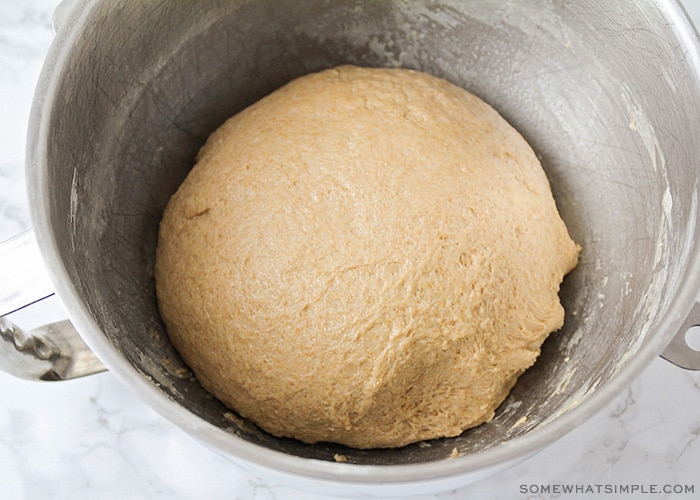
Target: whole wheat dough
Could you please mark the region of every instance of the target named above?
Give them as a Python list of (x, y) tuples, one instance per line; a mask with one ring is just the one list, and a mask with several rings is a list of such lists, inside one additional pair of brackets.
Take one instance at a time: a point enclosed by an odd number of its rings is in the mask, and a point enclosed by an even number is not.
[(557, 294), (564, 275), (576, 265), (579, 248), (571, 239), (558, 213), (544, 172), (529, 145), (497, 112), (475, 96), (443, 80), (415, 71), (344, 66), (298, 79), (231, 118), (209, 138), (189, 176), (169, 202), (161, 224), (155, 272), (160, 309), (170, 337), (203, 386), (223, 402), (274, 435), (298, 438), (304, 442), (333, 441), (360, 448), (396, 447), (424, 439), (454, 435), (491, 419), (519, 375), (535, 361), (546, 335), (563, 325), (564, 312)]

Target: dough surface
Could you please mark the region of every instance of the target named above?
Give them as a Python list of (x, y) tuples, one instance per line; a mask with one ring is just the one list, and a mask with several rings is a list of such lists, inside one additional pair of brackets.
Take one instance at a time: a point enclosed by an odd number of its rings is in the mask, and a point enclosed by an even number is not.
[(198, 155), (197, 163), (166, 208), (160, 228), (155, 273), (159, 308), (172, 341), (205, 388), (226, 404), (274, 435), (298, 438), (304, 442), (331, 441), (359, 448), (396, 447), (426, 439), (454, 435), (491, 419), (521, 373), (533, 364), (547, 335), (562, 326), (565, 313), (557, 295), (563, 276), (576, 265), (579, 251), (558, 214), (546, 175), (529, 145), (494, 109), (467, 91), (427, 74), (401, 69), (373, 69), (343, 66), (297, 79), (226, 121), (209, 139)]

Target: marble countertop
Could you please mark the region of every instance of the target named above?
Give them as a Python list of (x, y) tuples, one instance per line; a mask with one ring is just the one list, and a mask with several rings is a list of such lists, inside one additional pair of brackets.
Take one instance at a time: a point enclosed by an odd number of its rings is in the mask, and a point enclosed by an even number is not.
[[(51, 383), (28, 382), (0, 373), (0, 499), (85, 498), (321, 499), (250, 475), (201, 445), (143, 404), (109, 372), (93, 376), (66, 382)], [(637, 485), (647, 488), (680, 485), (694, 487), (694, 493), (654, 494), (638, 490), (636, 495), (611, 495), (611, 498), (700, 498), (700, 372), (683, 371), (659, 358), (628, 388), (592, 419), (532, 458), (512, 468), (456, 491), (418, 498), (462, 499), (549, 498), (577, 498), (581, 496), (545, 491), (539, 485)], [(51, 16), (59, 0), (0, 0), (0, 241), (31, 226), (24, 186), (24, 146), (29, 110), (38, 74), (52, 39)], [(700, 26), (700, 0), (684, 0), (687, 10)], [(605, 495), (584, 494), (588, 498), (601, 498)]]

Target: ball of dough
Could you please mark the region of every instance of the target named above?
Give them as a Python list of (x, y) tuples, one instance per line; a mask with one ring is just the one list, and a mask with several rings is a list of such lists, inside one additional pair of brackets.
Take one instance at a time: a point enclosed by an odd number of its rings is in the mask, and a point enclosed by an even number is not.
[(344, 66), (297, 79), (226, 121), (203, 146), (193, 169), (167, 206), (160, 228), (155, 273), (159, 306), (170, 338), (203, 386), (223, 402), (274, 435), (297, 438), (305, 442), (332, 441), (359, 448), (397, 447), (421, 440), (454, 435), (491, 419), (519, 375), (535, 361), (548, 334), (563, 324), (564, 312), (557, 294), (564, 275), (576, 265), (579, 250), (559, 216), (545, 173), (529, 145), (494, 109), (470, 93), (443, 80), (415, 71)]

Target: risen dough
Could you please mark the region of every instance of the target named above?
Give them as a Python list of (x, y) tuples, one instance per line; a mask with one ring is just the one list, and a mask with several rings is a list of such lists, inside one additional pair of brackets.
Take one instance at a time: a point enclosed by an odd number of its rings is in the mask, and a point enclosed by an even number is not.
[(477, 97), (441, 79), (403, 69), (367, 69), (345, 66), (297, 79), (230, 119), (209, 138), (189, 176), (169, 202), (161, 224), (156, 267), (158, 302), (171, 340), (204, 386), (220, 400), (271, 433), (310, 442), (333, 441), (360, 448), (400, 446), (424, 439), (454, 435), (490, 419), (521, 373), (533, 363), (547, 334), (563, 325), (564, 313), (557, 294), (564, 275), (575, 266), (579, 250), (558, 214), (546, 176), (528, 144), (501, 116)]

